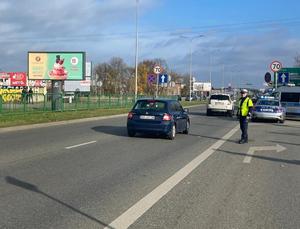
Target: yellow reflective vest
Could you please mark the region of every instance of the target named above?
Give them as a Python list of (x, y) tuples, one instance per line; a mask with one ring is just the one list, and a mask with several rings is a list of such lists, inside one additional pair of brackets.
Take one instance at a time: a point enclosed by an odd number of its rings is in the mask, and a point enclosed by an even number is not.
[(240, 99), (239, 104), (239, 115), (244, 116), (244, 117), (248, 115), (249, 111), (249, 108), (252, 107), (253, 107), (253, 103), (251, 99), (248, 96), (243, 102), (241, 105), (242, 99), (242, 98)]

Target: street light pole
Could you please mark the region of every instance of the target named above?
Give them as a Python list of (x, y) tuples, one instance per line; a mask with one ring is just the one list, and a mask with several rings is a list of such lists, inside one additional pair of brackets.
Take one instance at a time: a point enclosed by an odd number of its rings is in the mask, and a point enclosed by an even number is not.
[(190, 72), (189, 75), (189, 100), (191, 103), (191, 98), (192, 82), (192, 44), (193, 40), (197, 38), (204, 37), (204, 35), (198, 35), (193, 37), (185, 36), (181, 35), (181, 37), (186, 39), (190, 39), (190, 57), (189, 72)]
[(138, 86), (137, 82), (138, 68), (138, 37), (139, 39), (138, 34), (138, 12), (139, 4), (139, 0), (136, 0), (136, 45), (135, 50), (136, 48), (135, 53), (135, 101), (137, 100)]
[(222, 81), (222, 92), (226, 91), (225, 90), (224, 84), (225, 72), (225, 66), (223, 63), (223, 68)]
[(191, 102), (192, 99), (191, 98), (192, 82), (192, 41), (191, 39), (190, 48), (190, 68), (189, 83), (189, 101)]
[(210, 85), (212, 82), (211, 83), (212, 80), (212, 54), (210, 54), (210, 62), (209, 73)]

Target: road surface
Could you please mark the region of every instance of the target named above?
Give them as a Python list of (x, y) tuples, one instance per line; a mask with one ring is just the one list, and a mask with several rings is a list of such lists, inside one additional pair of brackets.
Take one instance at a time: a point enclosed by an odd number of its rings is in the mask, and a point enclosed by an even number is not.
[[(174, 141), (148, 136), (126, 137), (126, 116), (116, 118), (15, 131), (0, 132), (1, 145), (0, 154), (0, 228), (122, 228), (170, 228), (174, 229), (191, 228), (292, 228), (300, 228), (300, 122), (287, 120), (285, 124), (269, 123), (251, 123), (249, 129), (249, 143), (242, 145), (237, 144), (240, 134), (237, 121), (233, 118), (220, 116), (206, 117), (204, 107), (190, 108), (191, 130), (189, 135), (178, 134)], [(250, 147), (272, 147), (262, 149)]]

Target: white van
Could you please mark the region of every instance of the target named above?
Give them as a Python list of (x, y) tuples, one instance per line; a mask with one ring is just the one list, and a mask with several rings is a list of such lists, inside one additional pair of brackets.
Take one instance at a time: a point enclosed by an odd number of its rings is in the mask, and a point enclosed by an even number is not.
[(285, 108), (286, 112), (286, 116), (292, 118), (300, 118), (300, 87), (296, 86), (294, 87), (282, 87), (278, 88), (279, 98), (280, 101), (283, 107)]
[(234, 114), (234, 103), (231, 99), (230, 95), (228, 94), (218, 93), (220, 94), (215, 94), (211, 95), (208, 101), (207, 106), (207, 110), (206, 114), (209, 116), (213, 114), (214, 113), (222, 113), (231, 116), (235, 115)]

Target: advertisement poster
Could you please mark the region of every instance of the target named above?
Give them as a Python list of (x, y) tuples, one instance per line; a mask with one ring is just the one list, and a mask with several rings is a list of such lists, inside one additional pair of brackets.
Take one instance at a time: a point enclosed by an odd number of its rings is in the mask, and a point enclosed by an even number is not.
[(27, 81), (26, 72), (1, 72), (0, 75), (0, 86), (13, 87), (23, 87), (27, 86)]
[(29, 80), (28, 85), (30, 87), (45, 87), (47, 86), (47, 82), (44, 80)]
[(83, 80), (85, 72), (85, 52), (28, 52), (28, 78), (31, 80)]
[(7, 73), (10, 75), (10, 86), (17, 87), (22, 87), (27, 86), (27, 83), (26, 72), (11, 72)]

